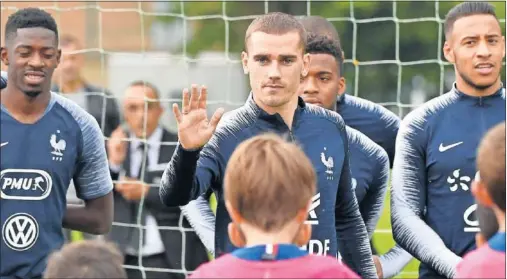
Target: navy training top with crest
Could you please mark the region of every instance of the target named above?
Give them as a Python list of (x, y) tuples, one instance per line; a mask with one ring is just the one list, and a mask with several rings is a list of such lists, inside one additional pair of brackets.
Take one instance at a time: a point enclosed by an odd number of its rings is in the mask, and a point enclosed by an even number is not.
[(475, 234), (479, 231), (478, 222), (475, 214), (476, 206), (471, 190), (471, 183), (476, 174), (476, 153), (478, 145), (486, 132), (495, 125), (505, 121), (506, 108), (505, 91), (502, 87), (492, 95), (484, 97), (475, 97), (459, 92), (455, 84), (450, 92), (429, 101), (407, 115), (402, 122), (396, 144), (396, 155), (393, 169), (391, 214), (393, 234), (397, 243), (421, 261), (419, 278), (453, 277), (456, 272), (456, 266), (464, 255), (475, 248)]
[(375, 229), (382, 212), (382, 209), (387, 188), (389, 172), (389, 159), (386, 151), (362, 133), (348, 126), (346, 128), (349, 145), (350, 155), (350, 164), (352, 179), (352, 188), (354, 189), (359, 206), (361, 215), (364, 222), (370, 239), (372, 238)]
[(299, 144), (314, 166), (318, 181), (318, 192), (313, 198), (308, 222), (313, 225), (312, 238), (306, 248), (310, 253), (336, 257), (339, 251), (347, 265), (364, 277), (376, 278), (376, 272), (372, 261), (367, 232), (361, 217), (354, 191), (352, 190), (348, 156), (349, 150), (344, 121), (337, 113), (306, 103), (300, 98), (295, 112), (292, 129), (289, 129), (279, 114), (270, 115), (258, 107), (251, 95), (244, 106), (224, 115), (211, 139), (202, 150), (186, 151), (179, 144), (162, 178), (160, 193), (164, 203), (169, 206), (182, 206), (208, 192), (209, 188), (213, 189), (218, 199), (215, 238), (215, 253), (218, 257), (235, 249), (228, 238), (227, 227), (231, 220), (226, 210), (223, 197), (223, 177), (227, 163), (235, 148), (244, 140), (263, 133), (272, 132), (285, 135), (289, 134), (291, 139)]
[(395, 152), (395, 143), (401, 119), (391, 111), (380, 105), (365, 99), (343, 93), (337, 100), (336, 110), (342, 117), (346, 125), (357, 130), (365, 135), (383, 148), (389, 156), (390, 166), (392, 166)]
[(14, 119), (2, 104), (0, 128), (1, 134), (1, 174), (0, 178), (1, 196), (1, 223), (2, 229), (0, 278), (41, 278), (45, 269), (48, 255), (53, 251), (60, 248), (64, 241), (62, 230), (62, 222), (66, 207), (66, 193), (71, 180), (74, 180), (79, 198), (86, 200), (98, 198), (109, 193), (113, 186), (109, 173), (103, 136), (96, 120), (74, 103), (52, 92), (51, 99), (43, 116), (35, 124), (24, 124)]

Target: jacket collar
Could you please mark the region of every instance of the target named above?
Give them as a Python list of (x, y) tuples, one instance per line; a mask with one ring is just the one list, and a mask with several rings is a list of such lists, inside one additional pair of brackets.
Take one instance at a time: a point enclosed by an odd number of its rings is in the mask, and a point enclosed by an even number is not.
[[(267, 112), (258, 106), (253, 97), (253, 93), (250, 92), (248, 99), (245, 105), (257, 118), (265, 121), (276, 126), (282, 125), (286, 125), (279, 113), (271, 114), (267, 113)], [(302, 98), (298, 96), (298, 103), (297, 107), (295, 111), (293, 122), (293, 128), (297, 122), (302, 111), (306, 108), (306, 104)]]
[(469, 100), (477, 104), (483, 106), (481, 105), (487, 104), (493, 100), (497, 100), (496, 99), (504, 96), (505, 94), (505, 89), (503, 88), (503, 84), (501, 84), (500, 88), (494, 93), (490, 95), (486, 96), (472, 96), (463, 92), (458, 89), (456, 83), (453, 83), (452, 89), (451, 90), (452, 94), (454, 94), (460, 98), (465, 100)]

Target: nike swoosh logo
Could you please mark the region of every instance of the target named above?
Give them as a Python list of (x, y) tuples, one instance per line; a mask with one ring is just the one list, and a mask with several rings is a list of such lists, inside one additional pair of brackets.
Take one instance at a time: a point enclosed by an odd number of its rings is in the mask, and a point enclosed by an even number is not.
[(459, 142), (449, 145), (445, 146), (441, 143), (439, 147), (439, 151), (442, 152), (444, 152), (459, 145), (463, 143), (464, 142)]
[(10, 142), (3, 142), (5, 143), (1, 143), (0, 146), (1, 147), (2, 147), (8, 144)]

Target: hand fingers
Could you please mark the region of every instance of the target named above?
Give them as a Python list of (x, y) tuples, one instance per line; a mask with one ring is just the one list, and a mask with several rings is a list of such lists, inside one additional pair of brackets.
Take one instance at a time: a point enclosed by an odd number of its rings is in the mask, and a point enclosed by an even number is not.
[(186, 87), (183, 91), (182, 102), (182, 109), (184, 115), (190, 111), (190, 105), (189, 107), (190, 99), (189, 92), (187, 88)]
[(218, 108), (220, 109), (217, 109), (210, 120), (209, 125), (213, 130), (213, 132), (216, 128), (220, 120), (224, 113), (224, 109), (222, 108)]
[(182, 119), (182, 116), (180, 111), (178, 107), (178, 104), (174, 103), (172, 107), (173, 113), (177, 121), (177, 123), (181, 123)]
[(198, 92), (197, 85), (193, 84), (191, 88), (190, 105), (190, 110), (194, 110), (198, 108), (199, 103), (198, 102), (199, 95)]
[(207, 105), (207, 88), (203, 85), (201, 88), (201, 92), (199, 98), (199, 103), (198, 108), (201, 109), (206, 109)]

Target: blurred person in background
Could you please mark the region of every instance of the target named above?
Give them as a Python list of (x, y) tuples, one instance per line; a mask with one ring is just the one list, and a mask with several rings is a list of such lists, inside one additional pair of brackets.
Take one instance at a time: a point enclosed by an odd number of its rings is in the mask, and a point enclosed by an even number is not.
[(43, 279), (49, 279), (64, 278), (69, 279), (73, 278), (78, 279), (100, 279), (104, 278), (111, 279), (127, 279), (126, 273), (122, 266), (123, 262), (123, 257), (118, 249), (114, 244), (98, 240), (86, 240), (73, 243), (65, 244), (62, 249), (51, 254), (48, 260), (48, 264)]
[(232, 154), (224, 176), (224, 197), (227, 210), (233, 220), (228, 225), (228, 237), (238, 249), (198, 268), (190, 278), (358, 278), (359, 276), (331, 256), (313, 255), (301, 249), (311, 239), (312, 225), (306, 223), (312, 203), (312, 198), (316, 193), (317, 177), (311, 162), (300, 147), (296, 144), (285, 141), (282, 137), (272, 134), (266, 134), (253, 137), (241, 143)]
[[(94, 117), (100, 125), (105, 137), (109, 137), (113, 131), (117, 128), (120, 123), (120, 115), (118, 105), (114, 95), (105, 89), (94, 85), (87, 81), (83, 75), (82, 70), (85, 63), (85, 57), (84, 53), (78, 53), (83, 50), (82, 44), (73, 35), (62, 34), (60, 41), (60, 46), (62, 50), (62, 56), (61, 61), (55, 73), (51, 90), (54, 92), (59, 93), (72, 100), (84, 109)], [(106, 103), (104, 108), (104, 101)]]
[[(84, 50), (82, 44), (73, 36), (68, 34), (62, 34), (60, 38), (60, 47), (62, 50), (62, 57), (59, 66), (55, 69), (51, 91), (58, 93), (73, 101), (93, 116), (99, 124), (105, 137), (109, 137), (113, 130), (117, 128), (120, 122), (120, 116), (118, 106), (116, 100), (112, 94), (106, 90), (90, 83), (83, 77), (82, 70), (85, 63), (85, 54), (78, 51)], [(65, 229), (65, 234), (68, 240), (78, 240), (83, 237), (86, 239), (94, 238), (94, 236), (77, 232), (71, 232)], [(67, 202), (81, 205), (81, 200), (77, 198), (74, 186), (72, 182), (67, 193)], [(104, 108), (104, 101), (106, 103)]]
[(444, 26), (445, 42), (442, 49), (446, 59), (454, 66), (455, 76), (455, 83), (450, 91), (425, 103), (408, 114), (402, 121), (397, 138), (395, 159), (392, 173), (391, 194), (391, 220), (394, 239), (403, 248), (420, 261), (419, 278), (453, 278), (456, 274), (456, 269), (463, 256), (475, 249), (475, 234), (479, 229), (475, 216), (476, 204), (470, 188), (477, 171), (476, 161), (478, 144), (489, 129), (505, 121), (506, 112), (505, 93), (500, 77), (502, 62), (505, 56), (505, 39), (493, 5), (486, 2), (464, 2), (453, 7), (446, 16)]
[[(187, 229), (191, 228), (178, 207), (166, 207), (160, 200), (158, 187), (164, 170), (174, 152), (175, 144), (178, 140), (177, 135), (161, 127), (160, 118), (164, 112), (159, 99), (159, 90), (153, 85), (143, 81), (135, 81), (128, 86), (124, 94), (123, 105), (123, 113), (126, 123), (113, 131), (111, 138), (107, 143), (110, 169), (113, 174), (113, 180), (119, 180), (115, 185), (114, 195), (115, 205), (114, 222), (134, 225), (138, 224), (138, 218), (141, 213), (141, 225), (146, 226), (141, 237), (139, 228), (115, 225), (107, 237), (119, 245), (120, 249), (125, 253), (125, 265), (139, 266), (150, 267), (191, 271), (208, 259), (207, 253), (203, 245), (194, 232), (189, 231), (181, 232), (180, 227)], [(166, 273), (145, 271), (147, 278), (185, 278), (183, 273)], [(142, 278), (142, 273), (138, 269), (126, 268), (128, 278)], [(173, 227), (169, 231), (161, 227)]]

